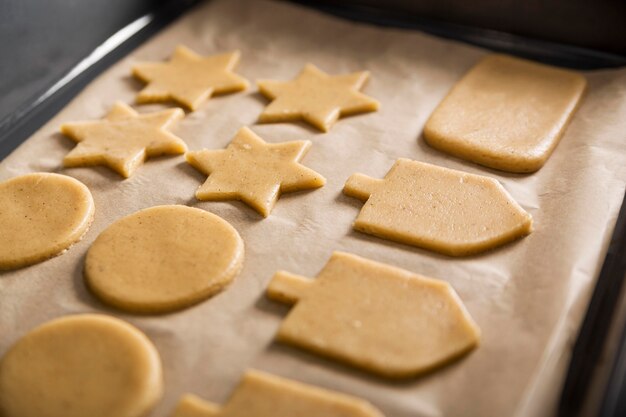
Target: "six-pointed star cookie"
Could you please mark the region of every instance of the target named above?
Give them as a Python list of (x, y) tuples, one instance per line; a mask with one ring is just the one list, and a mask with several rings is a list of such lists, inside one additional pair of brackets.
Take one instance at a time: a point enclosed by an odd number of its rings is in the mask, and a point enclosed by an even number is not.
[(299, 163), (311, 145), (310, 141), (296, 141), (273, 144), (268, 144), (248, 128), (242, 127), (225, 150), (204, 150), (186, 153), (187, 163), (210, 177), (196, 192), (196, 197), (200, 200), (208, 200), (219, 201), (236, 199), (245, 202), (264, 216), (268, 216), (281, 193), (321, 187), (325, 184), (325, 180), (321, 175)]
[(79, 144), (64, 158), (63, 163), (65, 167), (70, 167), (100, 165), (106, 165), (126, 178), (130, 177), (138, 166), (148, 157), (166, 154), (183, 154), (187, 149), (186, 145), (182, 140), (166, 130), (172, 123), (184, 117), (184, 112), (179, 108), (144, 114), (139, 114), (128, 105), (117, 102), (104, 120), (66, 123), (61, 126), (61, 132)]
[(260, 93), (273, 101), (268, 105), (259, 118), (259, 122), (275, 122), (301, 120), (308, 122), (326, 133), (339, 117), (358, 113), (376, 111), (379, 107), (379, 102), (359, 92), (369, 76), (369, 72), (365, 71), (344, 75), (330, 76), (311, 64), (307, 64), (295, 80), (289, 81), (276, 81), (262, 80), (257, 82)]
[(133, 69), (133, 75), (142, 80), (149, 83), (137, 96), (137, 103), (159, 102), (173, 100), (187, 107), (192, 111), (197, 109), (201, 103), (208, 99), (212, 94), (222, 94), (240, 91), (246, 89), (249, 84), (246, 80), (232, 71), (241, 57), (239, 51), (204, 57), (200, 56), (184, 46), (178, 46), (169, 62), (149, 63), (143, 63), (136, 65)]

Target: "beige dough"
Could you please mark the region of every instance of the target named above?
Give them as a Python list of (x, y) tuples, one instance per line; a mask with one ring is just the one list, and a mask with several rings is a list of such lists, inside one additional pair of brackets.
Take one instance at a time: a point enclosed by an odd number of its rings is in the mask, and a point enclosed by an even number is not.
[(125, 311), (152, 313), (166, 312), (186, 307), (199, 302), (224, 289), (241, 270), (244, 254), (244, 244), (237, 231), (226, 221), (215, 215), (199, 209), (183, 206), (173, 205), (147, 208), (118, 220), (98, 236), (87, 253), (84, 272), (88, 287), (104, 302)]
[(395, 378), (412, 376), (435, 368), (473, 349), (479, 343), (479, 330), (449, 283), (424, 277), (404, 270), (346, 253), (335, 252), (314, 281), (282, 271), (276, 273), (269, 285), (267, 294), (270, 298), (289, 304), (296, 304), (281, 325), (277, 336), (278, 340), (342, 361), (382, 376)]
[(185, 106), (192, 111), (197, 109), (200, 105), (214, 94), (225, 94), (245, 90), (249, 84), (246, 80), (232, 71), (240, 59), (239, 51), (204, 57), (181, 45), (176, 48), (170, 61), (166, 63), (145, 63), (137, 64), (133, 69), (133, 75), (149, 84), (137, 95), (137, 103), (161, 102), (173, 100)]
[(193, 395), (185, 395), (181, 400), (172, 417), (384, 417), (380, 412), (367, 402), (358, 398), (305, 384), (257, 371), (247, 371), (238, 387), (225, 405), (221, 407), (203, 400)]
[(81, 239), (88, 229), (93, 219), (94, 211), (94, 203), (89, 189), (79, 181), (67, 176), (49, 173), (34, 173), (13, 178), (0, 184), (0, 270), (17, 268), (36, 263), (59, 254)]
[(431, 146), (451, 154), (489, 167), (511, 172), (533, 172), (542, 167), (554, 149), (578, 106), (586, 87), (586, 81), (583, 76), (574, 72), (503, 55), (492, 55), (482, 60), (459, 81), (432, 114), (424, 129), (424, 138)]
[(243, 127), (237, 133), (233, 140), (225, 150), (204, 150), (186, 153), (186, 158), (188, 163), (201, 172), (210, 176), (197, 191), (195, 196), (200, 200), (220, 201), (225, 200), (241, 200), (256, 210), (265, 217), (269, 215), (281, 193), (317, 188), (325, 184), (324, 177), (299, 163), (311, 146), (310, 141), (297, 141), (268, 144), (248, 128)]
[(63, 163), (65, 167), (74, 167), (100, 165), (107, 166), (126, 178), (130, 177), (138, 167), (148, 157), (157, 156), (166, 154), (173, 155), (184, 153), (187, 149), (186, 144), (180, 139), (167, 130), (173, 123), (184, 117), (184, 112), (180, 109), (172, 109), (144, 114), (139, 114), (128, 105), (118, 102), (113, 107), (104, 120), (66, 123), (61, 126), (61, 132), (79, 144), (64, 158)]
[(163, 389), (161, 362), (157, 350), (147, 337), (134, 327), (118, 319), (109, 316), (88, 314), (68, 316), (47, 322), (28, 333), (11, 348), (0, 363), (0, 416), (9, 417), (144, 417), (161, 397)]
[(276, 81), (264, 80), (258, 81), (259, 92), (272, 101), (266, 108), (259, 118), (259, 122), (278, 122), (304, 120), (324, 132), (329, 130), (339, 117), (378, 110), (380, 104), (375, 100), (359, 92), (369, 77), (369, 72), (365, 71), (344, 75), (330, 76), (311, 64), (307, 64), (294, 81)]
[(532, 232), (532, 217), (521, 208), (495, 179), (466, 173), (406, 159), (398, 159), (383, 180), (371, 178), (361, 174), (353, 174), (345, 184), (344, 193), (366, 202), (353, 226), (355, 230), (453, 256), (467, 255), (484, 251), (511, 241)]

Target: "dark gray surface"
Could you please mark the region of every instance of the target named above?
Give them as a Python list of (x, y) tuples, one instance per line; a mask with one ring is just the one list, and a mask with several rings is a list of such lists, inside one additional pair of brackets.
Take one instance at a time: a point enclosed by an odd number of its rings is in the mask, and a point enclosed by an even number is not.
[[(520, 2), (503, 1), (497, 9), (490, 6), (495, 0), (481, 0), (469, 3), (462, 0), (445, 0), (449, 7), (444, 13), (437, 4), (438, 0), (291, 0), (312, 7), (346, 18), (382, 26), (419, 30), (437, 36), (461, 41), (498, 52), (508, 53), (553, 65), (578, 69), (590, 69), (620, 67), (626, 65), (626, 24), (621, 24), (620, 16), (626, 19), (626, 0), (600, 0), (597, 4), (590, 1), (586, 8), (600, 6), (589, 14), (594, 19), (587, 19), (583, 13), (576, 19), (570, 19), (565, 26), (570, 30), (560, 36), (554, 36), (553, 18), (533, 20), (530, 15), (542, 16), (547, 13), (551, 16), (561, 16), (571, 12), (571, 7), (581, 8), (581, 0), (573, 0), (571, 6), (564, 2), (556, 5), (560, 0), (551, 0), (528, 3), (527, 7), (522, 7)], [(508, 26), (501, 22), (509, 20), (521, 8), (522, 12), (516, 25)], [(591, 29), (606, 34), (602, 36), (583, 37)], [(605, 25), (598, 24), (598, 14), (607, 16)], [(503, 19), (498, 19), (494, 12), (501, 10)], [(594, 49), (589, 46), (601, 44), (602, 48)], [(563, 13), (552, 13), (560, 7)], [(584, 30), (577, 30), (577, 26), (584, 26)], [(505, 3), (509, 9), (503, 10)], [(432, 9), (440, 10), (434, 14)]]
[[(25, 79), (23, 83), (10, 82), (0, 79), (0, 88), (10, 91), (14, 101), (10, 106), (4, 105), (8, 113), (0, 121), (0, 161), (59, 111), (94, 78), (191, 7), (197, 0), (161, 0), (157, 1), (129, 0), (133, 7), (129, 7), (121, 0), (110, 0), (107, 4), (102, 0), (91, 0), (84, 16), (79, 18), (83, 5), (72, 8), (69, 2), (58, 7), (66, 13), (55, 11), (65, 24), (53, 23), (55, 27), (66, 27), (66, 31), (41, 33), (34, 22), (38, 21), (40, 17), (33, 18), (26, 26), (21, 21), (14, 24), (5, 18), (3, 30), (11, 34), (14, 43), (0, 42), (9, 57), (19, 55), (12, 50), (17, 44), (25, 55), (25, 66), (10, 65), (7, 74)], [(151, 16), (150, 22), (116, 48), (77, 74), (52, 94), (41, 100), (36, 100), (78, 63), (118, 30), (139, 17), (147, 15), (141, 12), (148, 11)], [(55, 46), (62, 45), (60, 57), (43, 61), (44, 71), (38, 76), (34, 76), (30, 69), (33, 65), (28, 65), (28, 58), (33, 53), (26, 41), (30, 36), (19, 37), (19, 29), (23, 27), (30, 27), (29, 32), (35, 33), (34, 38), (41, 43)], [(0, 0), (2, 7), (9, 11), (8, 3), (18, 0)], [(82, 22), (70, 29), (70, 22), (74, 20)], [(43, 13), (42, 9), (34, 8), (29, 10), (34, 13)], [(118, 13), (110, 10), (119, 5)], [(99, 7), (103, 13), (93, 13)], [(7, 63), (18, 60), (6, 58)], [(20, 6), (14, 9), (25, 11)], [(0, 103), (6, 103), (1, 96)], [(106, 28), (110, 29), (111, 33), (106, 33)], [(93, 32), (99, 35), (94, 37)]]
[(308, 0), (320, 6), (344, 7), (365, 12), (370, 11), (375, 13), (383, 9), (388, 12), (393, 11), (413, 21), (426, 19), (443, 24), (454, 24), (508, 33), (526, 38), (576, 46), (626, 56), (626, 1), (622, 0), (468, 0)]
[(151, 10), (162, 1), (153, 0), (0, 0), (0, 120), (4, 119), (18, 107), (32, 101), (64, 75), (77, 63), (118, 30)]

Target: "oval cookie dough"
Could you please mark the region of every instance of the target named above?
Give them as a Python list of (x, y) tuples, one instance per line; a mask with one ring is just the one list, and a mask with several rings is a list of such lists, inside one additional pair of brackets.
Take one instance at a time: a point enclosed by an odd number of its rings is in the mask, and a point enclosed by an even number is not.
[(36, 263), (60, 254), (82, 238), (93, 220), (94, 204), (92, 196), (88, 188), (77, 180), (67, 176), (50, 173), (34, 173), (13, 178), (0, 184), (0, 229), (2, 233), (0, 249), (0, 270), (18, 268)]
[(118, 319), (102, 315), (87, 314), (64, 317), (41, 325), (20, 339), (8, 352), (0, 363), (0, 415), (7, 417), (136, 417), (145, 416), (161, 397), (163, 389), (161, 364), (157, 350), (147, 337), (134, 327)]
[(176, 205), (169, 205), (145, 209), (118, 220), (98, 236), (88, 252), (85, 267), (85, 278), (90, 289), (103, 301), (120, 309), (133, 312), (152, 313), (166, 312), (192, 305), (218, 292), (231, 282), (241, 269), (244, 251), (243, 242), (238, 233), (229, 223), (215, 215), (199, 209)]

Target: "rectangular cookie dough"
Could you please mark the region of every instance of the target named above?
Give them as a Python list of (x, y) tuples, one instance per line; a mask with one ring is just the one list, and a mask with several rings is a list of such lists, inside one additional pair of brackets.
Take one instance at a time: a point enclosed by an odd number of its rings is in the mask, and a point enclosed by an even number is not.
[(433, 147), (450, 154), (488, 167), (510, 172), (533, 172), (541, 168), (554, 150), (579, 105), (586, 87), (586, 80), (580, 73), (504, 55), (491, 55), (480, 61), (456, 84), (432, 114), (424, 129), (424, 139)]

